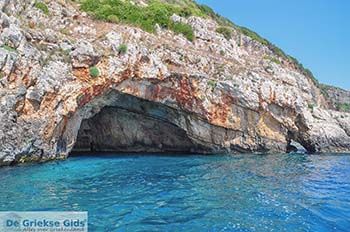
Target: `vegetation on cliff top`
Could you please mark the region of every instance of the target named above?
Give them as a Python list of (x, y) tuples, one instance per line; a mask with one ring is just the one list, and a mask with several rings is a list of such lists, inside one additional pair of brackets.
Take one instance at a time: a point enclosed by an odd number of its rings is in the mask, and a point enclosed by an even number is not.
[(350, 112), (350, 103), (336, 103), (336, 107), (338, 111), (349, 112)]
[(297, 69), (312, 80), (317, 87), (319, 84), (318, 80), (316, 79), (311, 71), (303, 66), (297, 59), (291, 56), (284, 53), (282, 49), (273, 44), (255, 32), (245, 27), (239, 26), (234, 23), (228, 19), (218, 14), (212, 10), (209, 6), (203, 5), (198, 5), (204, 14), (212, 18), (217, 21), (220, 26), (216, 32), (223, 34), (226, 38), (230, 38), (230, 33), (229, 28), (231, 27), (235, 29), (244, 35), (249, 37), (254, 40), (268, 47), (273, 53), (282, 58), (292, 63), (295, 67)]
[[(329, 102), (336, 110), (344, 112), (350, 112), (350, 101), (349, 103), (343, 100), (343, 101), (338, 98), (334, 97), (334, 95), (338, 95), (338, 97), (342, 95), (343, 94), (341, 93), (346, 94), (347, 91), (341, 88), (332, 86), (325, 84), (320, 84), (319, 86), (322, 93), (326, 98)], [(334, 93), (330, 95), (328, 91), (332, 92)]]
[(229, 40), (230, 39), (232, 38), (232, 29), (228, 27), (226, 27), (220, 26), (222, 27), (218, 27), (216, 30), (216, 32), (222, 34), (225, 38)]
[(147, 0), (147, 6), (141, 6), (129, 0), (80, 0), (82, 10), (89, 12), (98, 19), (115, 23), (118, 22), (122, 22), (136, 26), (148, 32), (154, 32), (156, 24), (164, 28), (171, 30), (177, 34), (183, 34), (188, 40), (193, 41), (194, 39), (194, 33), (191, 26), (180, 22), (174, 22), (169, 18), (174, 14), (184, 17), (195, 16), (213, 18), (220, 26), (217, 30), (217, 32), (223, 34), (226, 39), (231, 39), (231, 28), (236, 30), (242, 34), (268, 47), (273, 53), (294, 65), (295, 68), (308, 77), (317, 85), (319, 84), (317, 80), (309, 69), (305, 68), (297, 59), (284, 53), (281, 49), (256, 33), (245, 27), (238, 26), (228, 19), (214, 12), (213, 9), (208, 6), (199, 4), (192, 0)]
[(186, 17), (193, 15), (201, 16), (200, 11), (193, 7), (183, 7), (173, 4), (163, 2), (156, 0), (149, 1), (148, 5), (145, 7), (139, 6), (129, 1), (115, 0), (82, 0), (82, 9), (93, 14), (98, 19), (114, 22), (118, 21), (137, 26), (148, 32), (154, 32), (156, 23), (157, 24), (162, 27), (173, 31), (177, 34), (183, 34), (188, 40), (193, 41), (194, 35), (192, 27), (186, 24), (178, 22), (174, 22), (169, 18), (174, 14)]

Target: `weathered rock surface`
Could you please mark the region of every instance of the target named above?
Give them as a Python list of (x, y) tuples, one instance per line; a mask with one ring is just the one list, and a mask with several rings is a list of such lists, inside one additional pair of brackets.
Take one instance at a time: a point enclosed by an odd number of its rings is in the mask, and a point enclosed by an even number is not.
[(335, 87), (326, 85), (322, 85), (322, 88), (324, 92), (327, 97), (328, 102), (331, 108), (334, 109), (347, 112), (350, 112), (350, 91), (345, 90), (340, 88)]
[[(67, 157), (75, 145), (77, 150), (91, 148), (101, 150), (134, 151), (225, 152), (284, 152), (292, 141), (300, 142), (309, 152), (350, 152), (350, 114), (329, 110), (319, 88), (309, 79), (284, 60), (279, 64), (268, 58), (276, 56), (267, 47), (237, 32), (229, 41), (216, 32), (217, 25), (215, 21), (194, 17), (186, 19), (174, 17), (187, 23), (193, 27), (196, 37), (192, 43), (180, 35), (158, 28), (156, 35), (147, 33), (137, 28), (92, 20), (70, 1), (48, 1), (50, 16), (33, 7), (34, 1), (24, 0), (1, 0), (0, 8), (0, 165), (6, 165), (29, 161), (43, 161)], [(100, 75), (95, 78), (90, 77), (89, 68), (94, 65), (99, 69)], [(118, 52), (118, 46), (124, 43), (128, 48), (125, 54)]]

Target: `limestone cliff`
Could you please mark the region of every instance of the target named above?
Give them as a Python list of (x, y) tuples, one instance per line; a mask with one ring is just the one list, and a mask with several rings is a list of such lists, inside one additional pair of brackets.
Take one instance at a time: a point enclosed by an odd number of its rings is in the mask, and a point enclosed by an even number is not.
[(340, 111), (346, 112), (350, 112), (350, 91), (345, 90), (340, 88), (327, 85), (321, 85), (322, 90), (325, 97), (328, 102), (329, 106), (329, 108)]
[[(176, 152), (285, 152), (292, 141), (300, 142), (309, 152), (350, 152), (350, 114), (327, 109), (327, 104), (319, 88), (312, 79), (289, 59), (280, 56), (269, 45), (248, 36), (233, 26), (228, 37), (215, 18), (209, 17), (171, 15), (171, 21), (190, 26), (194, 37), (185, 37), (174, 30), (157, 25), (152, 33), (125, 23), (111, 23), (117, 20), (111, 16), (109, 22), (98, 20), (88, 13), (82, 12), (79, 3), (66, 0), (40, 2), (29, 0), (0, 0), (0, 165), (6, 165), (30, 161), (43, 161), (67, 157), (73, 148), (77, 150), (92, 150)], [(147, 7), (147, 0), (134, 3)]]

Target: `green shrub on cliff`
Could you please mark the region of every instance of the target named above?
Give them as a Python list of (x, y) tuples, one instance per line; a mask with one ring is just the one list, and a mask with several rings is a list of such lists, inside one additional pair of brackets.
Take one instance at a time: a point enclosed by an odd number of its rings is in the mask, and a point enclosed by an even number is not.
[(216, 32), (221, 34), (228, 40), (230, 40), (232, 37), (232, 29), (231, 29), (227, 27), (218, 27), (216, 30)]
[(229, 27), (235, 27), (236, 25), (228, 19), (218, 14), (210, 7), (204, 4), (199, 4), (196, 6), (200, 9), (201, 13), (207, 17), (214, 19), (220, 26)]
[(11, 47), (7, 45), (4, 45), (0, 47), (1, 48), (2, 48), (9, 52), (17, 52), (17, 50), (16, 49)]
[(48, 15), (49, 14), (49, 10), (46, 4), (42, 2), (38, 1), (36, 1), (34, 5), (37, 9), (41, 10), (44, 14)]
[(186, 37), (189, 41), (193, 41), (194, 39), (194, 33), (192, 27), (190, 25), (182, 23), (172, 23), (170, 27), (171, 30), (175, 32), (175, 34), (181, 34)]
[(315, 104), (313, 103), (308, 103), (308, 107), (312, 112), (314, 110), (315, 106)]
[(147, 6), (143, 7), (133, 4), (128, 1), (114, 0), (82, 0), (81, 8), (85, 11), (89, 12), (94, 15), (98, 19), (113, 22), (122, 22), (136, 26), (148, 32), (155, 32), (155, 25), (157, 24), (160, 26), (171, 30), (178, 34), (182, 34), (191, 41), (194, 39), (192, 26), (181, 23), (175, 23), (170, 19), (173, 14), (176, 14), (185, 17), (193, 15), (200, 15), (201, 11), (192, 5), (180, 6), (173, 4), (162, 2), (158, 0), (151, 0)]
[(107, 18), (108, 21), (112, 23), (119, 23), (120, 21), (118, 17), (119, 16), (113, 15), (109, 15)]
[(320, 87), (321, 88), (320, 84), (317, 79), (316, 79), (311, 71), (311, 70), (308, 69), (303, 66), (304, 65), (300, 63), (297, 59), (293, 57), (288, 55), (288, 59), (293, 63), (298, 70), (306, 76), (310, 78), (316, 86)]
[(337, 103), (336, 106), (337, 110), (345, 112), (350, 112), (350, 103)]
[(99, 76), (100, 75), (100, 71), (99, 70), (96, 66), (94, 66), (90, 68), (89, 71), (91, 77), (95, 78)]
[(119, 54), (126, 54), (127, 50), (128, 49), (126, 44), (122, 44), (120, 45), (119, 45), (118, 49), (117, 49)]
[(213, 90), (215, 89), (217, 85), (217, 81), (215, 80), (209, 80), (207, 83), (209, 87), (210, 85), (211, 91), (215, 91)]

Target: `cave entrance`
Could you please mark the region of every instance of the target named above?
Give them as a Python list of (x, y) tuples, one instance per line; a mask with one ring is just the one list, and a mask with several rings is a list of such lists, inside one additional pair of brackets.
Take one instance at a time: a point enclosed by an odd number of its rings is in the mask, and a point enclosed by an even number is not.
[(190, 153), (198, 152), (199, 147), (193, 143), (188, 136), (186, 131), (177, 125), (179, 121), (183, 121), (182, 115), (173, 109), (162, 104), (148, 101), (125, 94), (118, 94), (118, 97), (111, 103), (105, 106), (96, 114), (89, 118), (82, 120), (77, 136), (75, 144), (71, 154), (78, 155), (91, 152), (136, 153)]

